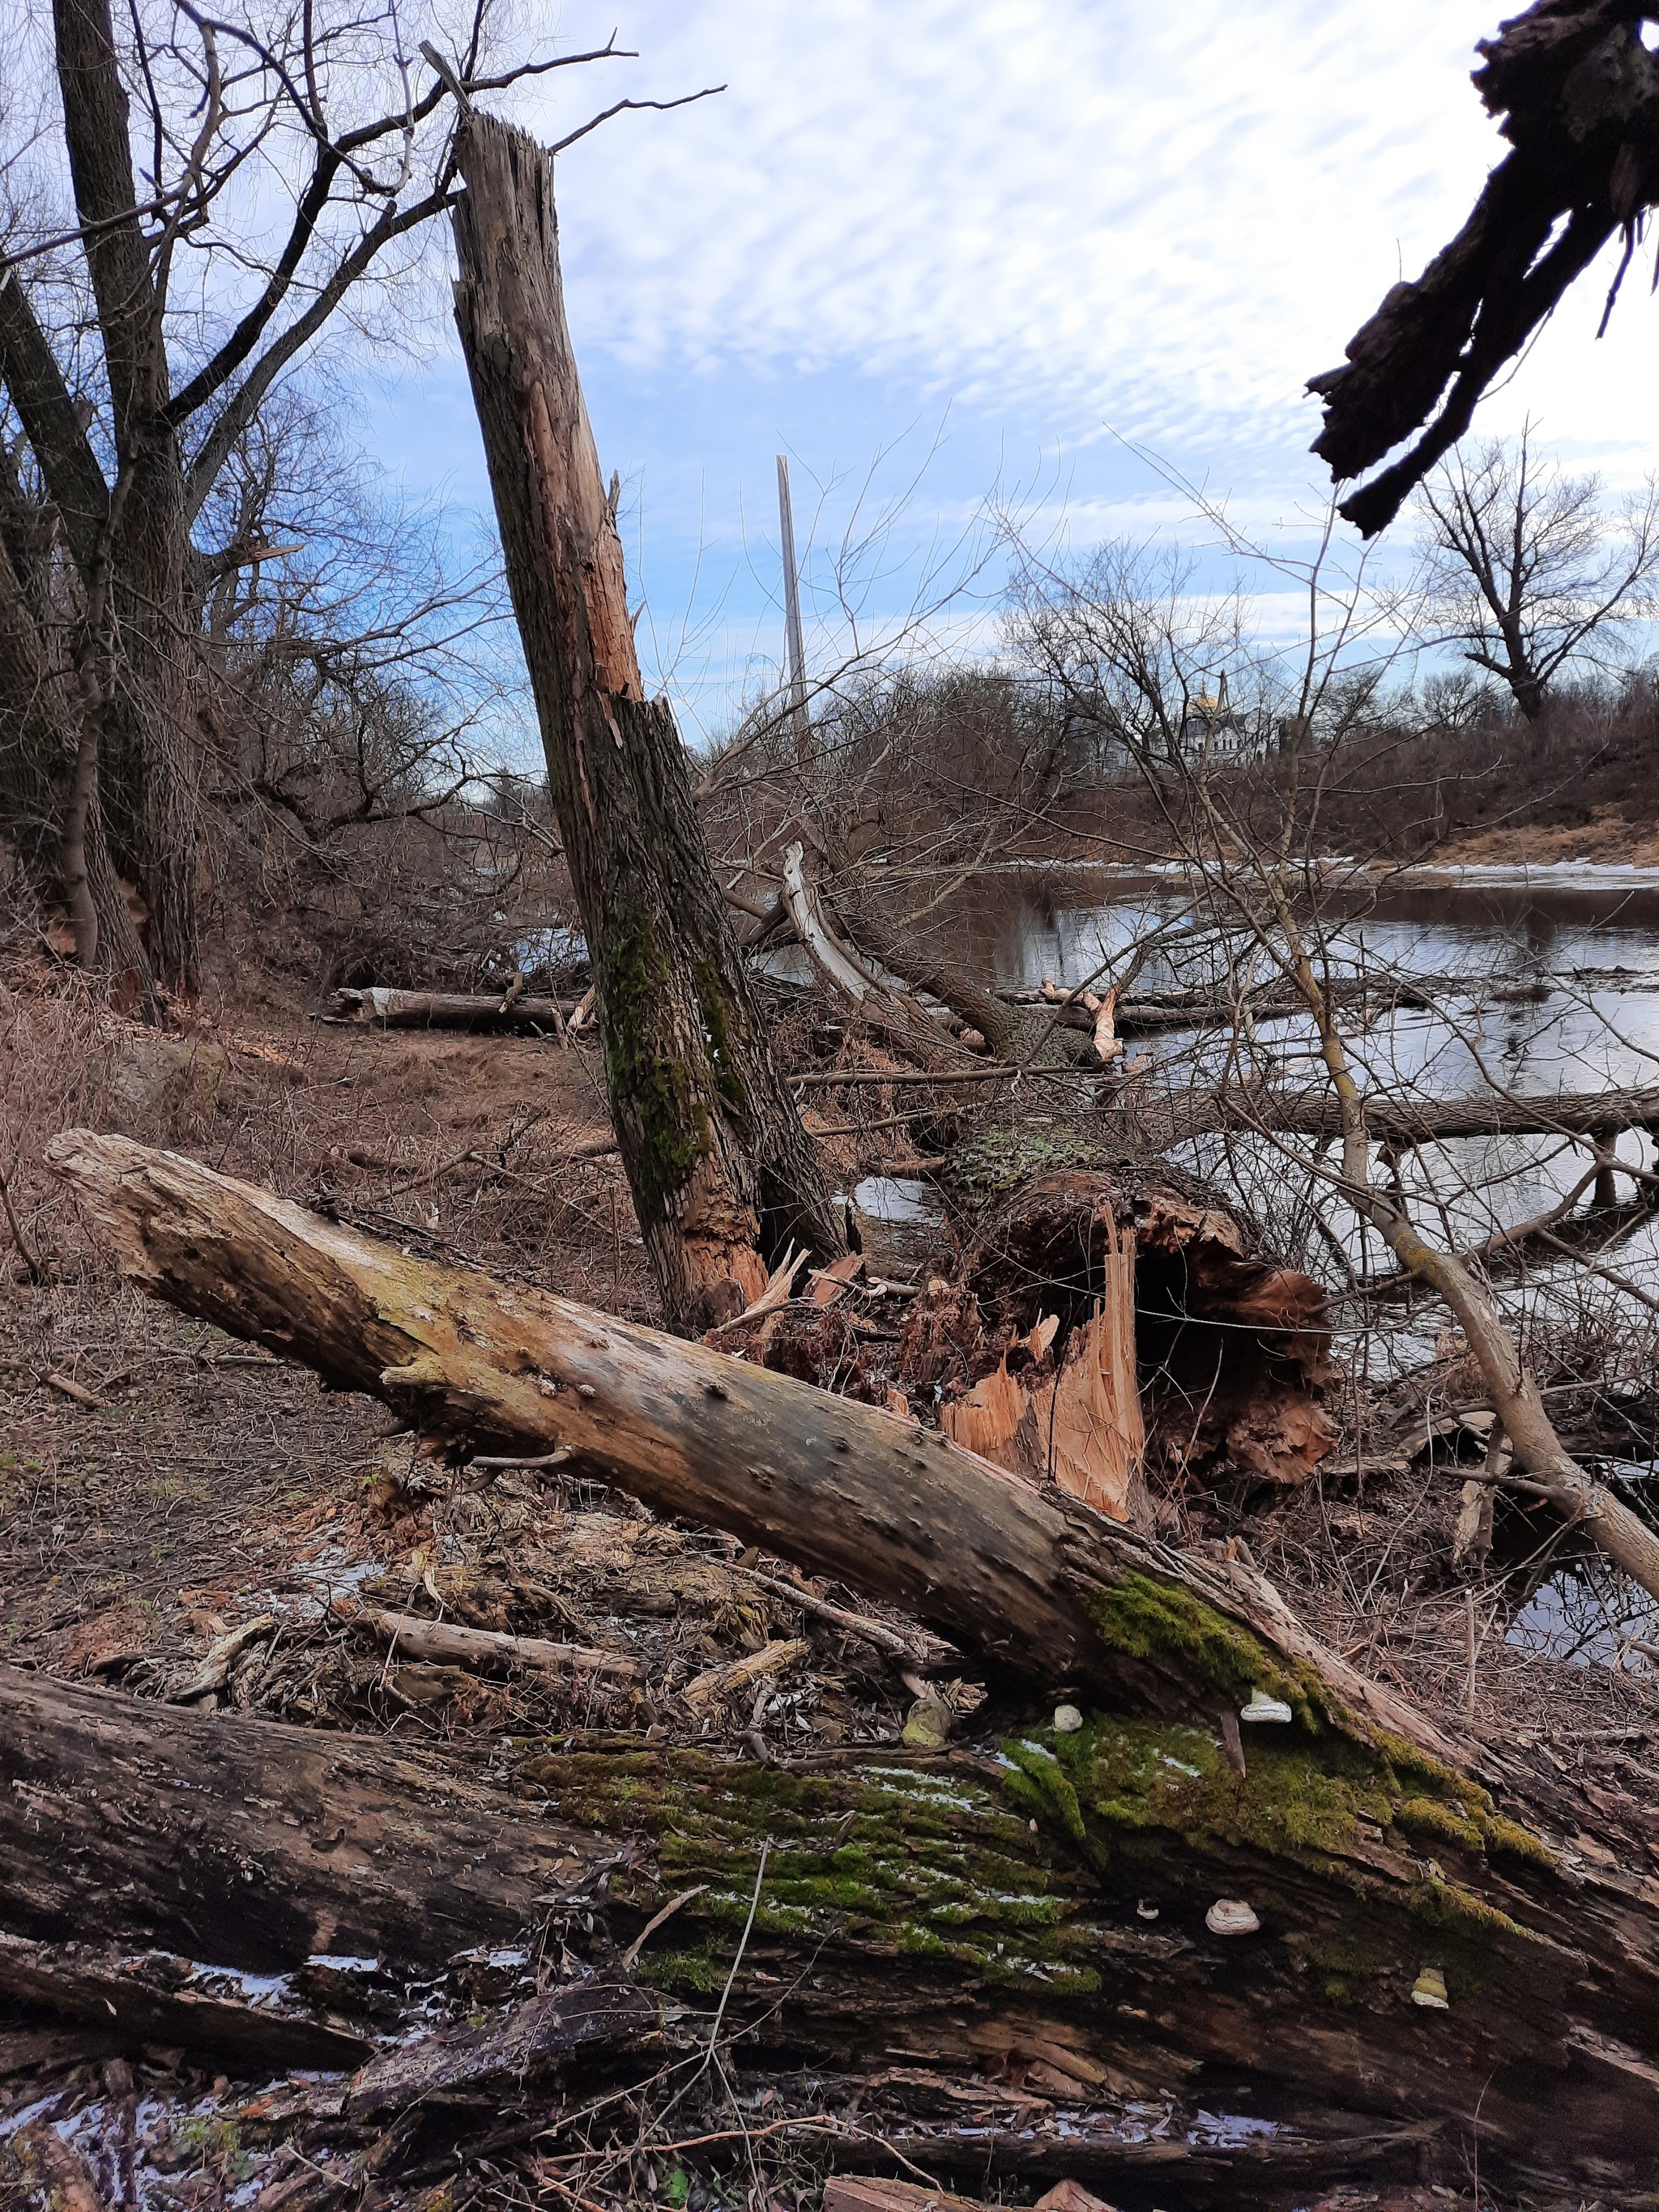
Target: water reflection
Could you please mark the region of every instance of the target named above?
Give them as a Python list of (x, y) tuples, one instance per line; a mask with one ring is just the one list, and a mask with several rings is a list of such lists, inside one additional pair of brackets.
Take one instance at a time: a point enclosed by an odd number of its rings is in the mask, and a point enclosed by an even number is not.
[(1511, 1647), (1577, 1666), (1620, 1664), (1634, 1674), (1653, 1673), (1655, 1639), (1659, 1636), (1659, 1608), (1649, 1595), (1595, 1555), (1561, 1562), (1537, 1581), (1511, 1617), (1504, 1639)]
[[(1659, 876), (1627, 870), (1545, 871), (1563, 879), (1539, 896), (1501, 872), (1334, 900), (1313, 932), (1331, 975), (1376, 988), (1343, 1016), (1350, 1054), (1368, 1088), (1407, 1103), (1510, 1092), (1518, 1097), (1659, 1085)], [(1170, 876), (1127, 882), (1060, 876), (1048, 887), (1007, 878), (962, 905), (952, 921), (977, 964), (1005, 989), (1034, 988), (1047, 976), (1068, 988), (1120, 969), (1130, 947), (1155, 930), (1166, 931), (1139, 973), (1134, 993), (1238, 990), (1279, 981), (1262, 950), (1207, 928), (1191, 884)], [(1510, 1135), (1454, 1139), (1405, 1149), (1396, 1163), (1374, 1152), (1374, 1169), (1399, 1183), (1428, 1231), (1462, 1251), (1556, 1205), (1584, 1175), (1590, 1156), (1583, 1140)], [(1389, 1255), (1333, 1194), (1333, 1162), (1314, 1145), (1237, 1134), (1195, 1140), (1179, 1156), (1246, 1203), (1285, 1254), (1342, 1293), (1354, 1277), (1389, 1272)], [(1257, 1014), (1244, 1032), (1162, 1029), (1130, 1039), (1130, 1053), (1147, 1054), (1152, 1086), (1202, 1091), (1243, 1079), (1283, 1089), (1325, 1088), (1312, 1022), (1305, 1016)], [(1659, 1297), (1659, 1221), (1609, 1221), (1614, 1246), (1587, 1255)], [(1382, 1321), (1385, 1365), (1409, 1367), (1431, 1356), (1441, 1319), (1405, 1307)], [(1516, 1319), (1542, 1285), (1586, 1279), (1545, 1250), (1497, 1285)], [(1595, 1296), (1650, 1332), (1656, 1316), (1620, 1286), (1594, 1277)], [(1625, 1133), (1615, 1155), (1630, 1170), (1654, 1170), (1655, 1146), (1641, 1133)], [(1399, 1006), (1391, 994), (1415, 977), (1451, 983), (1429, 1006)], [(1626, 1202), (1644, 1188), (1627, 1175), (1616, 1183)]]

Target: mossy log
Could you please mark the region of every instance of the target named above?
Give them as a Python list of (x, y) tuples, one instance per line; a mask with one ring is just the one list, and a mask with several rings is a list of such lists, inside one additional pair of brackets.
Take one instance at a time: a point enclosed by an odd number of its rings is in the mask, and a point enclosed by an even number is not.
[[(43, 1943), (115, 1940), (251, 1973), (293, 1975), (297, 2004), (318, 1952), (378, 1960), (375, 1990), (441, 1972), (456, 1954), (555, 1927), (603, 1963), (672, 1899), (684, 1900), (632, 1962), (632, 1978), (678, 2005), (692, 2039), (704, 2033), (754, 1910), (728, 2012), (738, 2065), (878, 2076), (888, 2107), (951, 2083), (1068, 2113), (1071, 2172), (1105, 2179), (1133, 2172), (1144, 2153), (1147, 2104), (1167, 2106), (1176, 2142), (1202, 2109), (1266, 2123), (1239, 2157), (1241, 2176), (1282, 2155), (1311, 2174), (1322, 2143), (1340, 2169), (1356, 2135), (1433, 2149), (1454, 2170), (1475, 2142), (1484, 2178), (1529, 2184), (1543, 2203), (1632, 2200), (1659, 2149), (1659, 2074), (1650, 2057), (1658, 1917), (1654, 1884), (1572, 1860), (1467, 1781), (1409, 1753), (1304, 1726), (1250, 1731), (1243, 1777), (1209, 1717), (1166, 1724), (1094, 1710), (1067, 1735), (1006, 1706), (977, 1742), (928, 1754), (866, 1746), (781, 1766), (621, 1741), (579, 1753), (515, 1742), (489, 1784), (382, 1742), (184, 1711), (0, 1668), (0, 1922)], [(1218, 1897), (1248, 1902), (1260, 1926), (1247, 1936), (1217, 1936), (1206, 1920)], [(1444, 2009), (1413, 2002), (1429, 1968), (1444, 1982)], [(350, 2001), (334, 1975), (313, 1994), (332, 2008)], [(35, 1973), (27, 1996), (51, 2008), (50, 1978)]]
[[(561, 1893), (592, 1904), (603, 1869), (618, 1941), (694, 1890), (641, 1955), (637, 1972), (685, 2002), (714, 2002), (755, 1903), (739, 1999), (748, 2056), (766, 2064), (969, 2075), (1093, 2111), (1100, 2172), (1112, 2172), (1111, 2113), (1136, 2098), (1249, 2112), (1304, 2144), (1337, 2115), (1443, 2135), (1461, 2155), (1477, 2112), (1481, 2170), (1616, 2197), (1659, 2152), (1659, 2071), (1650, 2042), (1659, 1981), (1659, 1883), (1577, 1853), (1576, 1807), (1492, 1791), (1514, 1778), (1325, 1651), (1245, 1565), (1186, 1557), (1063, 1496), (1009, 1476), (914, 1423), (532, 1290), (416, 1261), (265, 1193), (123, 1139), (70, 1134), (51, 1151), (142, 1287), (388, 1401), (459, 1447), (568, 1448), (573, 1467), (896, 1601), (1000, 1667), (980, 1740), (929, 1756), (872, 1746), (777, 1766), (618, 1740), (601, 1753), (514, 1745), (512, 1798), (368, 1744), (157, 1708), (12, 1674), (0, 1684), (0, 1916), (33, 1936), (110, 1930), (270, 1972), (292, 1950), (349, 1950), (414, 1961), (512, 1932)], [(1222, 1899), (1250, 1907), (1250, 1933), (1219, 1935), (1206, 1917)], [(1289, 1723), (1236, 1724), (1257, 1691), (1290, 1708)], [(1075, 1732), (1048, 1725), (1061, 1685), (1086, 1711)]]

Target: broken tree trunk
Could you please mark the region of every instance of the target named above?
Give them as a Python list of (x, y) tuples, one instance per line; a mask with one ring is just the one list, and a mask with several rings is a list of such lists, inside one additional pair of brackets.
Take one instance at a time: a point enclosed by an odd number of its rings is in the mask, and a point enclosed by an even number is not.
[(605, 491), (565, 317), (550, 156), (526, 134), (474, 112), (459, 128), (457, 158), (466, 188), (454, 211), (459, 268), (455, 310), (483, 435), (517, 620), (536, 696), (555, 811), (581, 910), (594, 975), (610, 1103), (643, 1238), (672, 1324), (702, 1328), (741, 1311), (792, 1237), (827, 1260), (844, 1249), (822, 1169), (770, 1055), (724, 898), (711, 870), (682, 745), (667, 702), (645, 699), (627, 602), (614, 499)]
[(818, 888), (808, 871), (804, 847), (799, 842), (789, 846), (783, 862), (783, 902), (795, 937), (828, 981), (857, 1005), (870, 1024), (922, 1066), (935, 1069), (958, 1063), (945, 1027), (913, 1000), (890, 988), (876, 964), (848, 943), (826, 911)]
[[(172, 1962), (286, 1976), (340, 2045), (354, 1979), (340, 1961), (373, 1961), (375, 1994), (441, 1974), (458, 1952), (514, 1942), (553, 1954), (593, 1914), (618, 1948), (678, 1903), (630, 1966), (632, 1979), (690, 2008), (694, 2048), (740, 1948), (729, 2006), (730, 2064), (874, 2075), (902, 2101), (907, 2057), (925, 2055), (912, 2094), (1050, 2099), (1075, 2118), (1075, 2173), (1132, 2173), (1150, 2100), (1178, 2146), (1202, 2108), (1273, 2124), (1238, 2149), (1237, 2179), (1270, 2185), (1276, 2155), (1313, 2160), (1321, 2139), (1399, 2129), (1455, 2161), (1478, 2108), (1482, 2174), (1544, 2185), (1539, 2202), (1619, 2201), (1659, 2155), (1659, 2078), (1646, 2057), (1659, 1930), (1651, 1881), (1581, 1860), (1493, 1808), (1485, 1792), (1407, 1747), (1296, 1726), (1247, 1728), (1244, 1774), (1237, 1773), (1216, 1716), (1238, 1691), (1217, 1645), (1215, 1674), (1178, 1723), (1102, 1711), (1066, 1735), (1015, 1706), (979, 1742), (928, 1754), (872, 1745), (769, 1765), (635, 1741), (561, 1755), (517, 1746), (486, 1782), (387, 1742), (191, 1712), (0, 1667), (0, 1921), (33, 1942), (0, 1948), (0, 1989), (38, 2008), (97, 2020), (118, 2040), (198, 2039), (272, 2064), (277, 2033), (301, 2045), (301, 2026), (173, 2007), (159, 2021), (148, 1987)], [(146, 1978), (87, 1978), (77, 1945), (148, 1952)], [(1217, 1899), (1247, 1903), (1259, 1926), (1244, 1936), (1213, 1931)], [(295, 2063), (351, 2063), (314, 2049)]]
[(911, 989), (926, 991), (950, 1010), (968, 1030), (976, 1032), (992, 1057), (1006, 1060), (1015, 1056), (1022, 1031), (1002, 1000), (976, 981), (962, 964), (943, 955), (933, 943), (894, 926), (869, 897), (858, 896), (854, 865), (844, 862), (838, 871), (837, 907), (853, 939)]
[[(193, 1162), (116, 1137), (71, 1131), (52, 1140), (46, 1157), (113, 1243), (125, 1272), (148, 1292), (313, 1367), (335, 1384), (381, 1396), (424, 1433), (488, 1451), (569, 1449), (572, 1472), (598, 1476), (661, 1510), (730, 1529), (801, 1565), (888, 1600), (999, 1663), (1172, 1712), (1212, 1696), (1216, 1667), (1246, 1695), (1261, 1669), (1323, 1727), (1392, 1730), (1438, 1759), (1456, 1759), (1457, 1748), (1389, 1692), (1356, 1674), (1301, 1631), (1268, 1586), (1240, 1564), (1187, 1560), (1065, 1496), (1006, 1474), (938, 1431), (757, 1365), (523, 1286), (428, 1262)], [(1220, 1244), (1209, 1260), (1196, 1211), (1169, 1255), (1177, 1279), (1201, 1285), (1205, 1268), (1242, 1267), (1241, 1293), (1261, 1299), (1263, 1327), (1283, 1329), (1273, 1270)], [(1097, 1214), (1055, 1199), (1062, 1219), (1083, 1222), (1071, 1288), (1091, 1282), (1088, 1239), (1107, 1233)], [(1179, 1628), (1195, 1608), (1231, 1622), (1224, 1662), (1206, 1631), (1191, 1650)], [(996, 1255), (1026, 1276), (1012, 1237), (987, 1251), (988, 1280)]]

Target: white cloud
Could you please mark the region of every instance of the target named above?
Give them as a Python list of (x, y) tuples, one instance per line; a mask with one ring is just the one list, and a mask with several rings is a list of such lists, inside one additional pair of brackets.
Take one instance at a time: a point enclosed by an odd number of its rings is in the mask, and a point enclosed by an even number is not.
[[(643, 51), (628, 86), (667, 94), (724, 78), (721, 98), (670, 117), (627, 117), (562, 164), (561, 192), (574, 297), (586, 336), (635, 361), (851, 367), (920, 382), (992, 410), (1042, 410), (1070, 439), (1108, 416), (1121, 430), (1164, 442), (1305, 441), (1315, 422), (1301, 383), (1330, 362), (1401, 268), (1413, 274), (1462, 218), (1501, 144), (1467, 82), (1475, 37), (1492, 27), (1492, 0), (1356, 0), (1321, 7), (1303, 0), (1188, 0), (1179, 9), (1115, 0), (636, 0), (623, 15), (623, 39)], [(597, 71), (563, 77), (547, 127), (599, 92)], [(586, 5), (563, 10), (561, 35), (585, 40), (610, 15)], [(1620, 374), (1595, 380), (1604, 394), (1626, 382), (1633, 348), (1615, 343)], [(1549, 361), (1531, 372), (1553, 403), (1568, 398)]]

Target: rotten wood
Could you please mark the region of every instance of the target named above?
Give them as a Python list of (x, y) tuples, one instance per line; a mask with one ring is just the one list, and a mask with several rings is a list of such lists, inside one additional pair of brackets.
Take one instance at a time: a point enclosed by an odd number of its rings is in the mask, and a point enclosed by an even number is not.
[(769, 1642), (757, 1651), (709, 1668), (684, 1685), (680, 1692), (682, 1701), (695, 1709), (742, 1692), (805, 1663), (810, 1655), (810, 1645), (805, 1639), (783, 1639)]
[(472, 1669), (526, 1668), (540, 1672), (593, 1676), (621, 1681), (639, 1681), (643, 1671), (639, 1662), (627, 1656), (584, 1646), (431, 1620), (406, 1613), (392, 1613), (341, 1595), (331, 1601), (331, 1611), (356, 1631), (386, 1644), (396, 1655), (413, 1660), (459, 1665)]
[(518, 2004), (481, 2028), (463, 2025), (397, 2045), (370, 2060), (352, 2081), (345, 2109), (353, 2118), (373, 2118), (406, 2110), (415, 2105), (489, 2104), (514, 2096), (562, 2068), (573, 2057), (623, 2047), (640, 2051), (658, 2038), (660, 2004), (629, 1984), (596, 1980), (579, 1983)]
[(31, 2197), (45, 2203), (50, 2212), (108, 2212), (103, 2198), (82, 2158), (47, 2121), (40, 2120), (24, 2127), (10, 2140), (9, 2149), (22, 2183)]
[[(1482, 2172), (1617, 2203), (1659, 2156), (1659, 2081), (1644, 2053), (1659, 1960), (1659, 1885), (1498, 1820), (1479, 1791), (1397, 1744), (1375, 1751), (1301, 1728), (1252, 1733), (1246, 1777), (1230, 1767), (1213, 1722), (1214, 1689), (1174, 1729), (1146, 1732), (1122, 1706), (1060, 1738), (1035, 1713), (999, 1738), (927, 1755), (883, 1744), (770, 1766), (641, 1743), (587, 1753), (521, 1752), (489, 1784), (385, 1742), (195, 1713), (0, 1667), (0, 1917), (57, 1948), (92, 1935), (246, 1972), (296, 1976), (317, 1950), (378, 1958), (381, 1984), (428, 1978), (470, 1945), (535, 1942), (545, 1912), (603, 1913), (617, 1948), (675, 1911), (636, 1971), (657, 1993), (704, 2011), (742, 1944), (727, 2020), (735, 2063), (859, 2072), (904, 2095), (892, 2051), (927, 2051), (916, 2095), (1060, 2100), (1076, 2111), (1141, 2096), (1182, 2114), (1248, 2110), (1304, 2156), (1340, 2114), (1356, 2140), (1403, 2127), (1454, 2142), (1480, 2100)], [(568, 2038), (567, 1990), (547, 2009), (374, 2063), (358, 2087), (379, 2110), (432, 2089), (471, 2097), (500, 2075), (505, 2044)], [(1205, 1918), (1218, 1895), (1249, 1899), (1261, 1925), (1249, 1939), (1216, 1936)], [(1451, 2009), (1424, 2012), (1409, 1994), (1427, 1960), (1446, 1981)], [(622, 2039), (651, 2032), (654, 2006), (629, 2001)], [(600, 2033), (623, 2008), (599, 2004)]]
[(688, 760), (666, 699), (647, 700), (636, 658), (613, 490), (602, 479), (565, 315), (551, 157), (527, 135), (475, 111), (459, 127), (455, 154), (465, 186), (453, 211), (459, 270), (454, 307), (483, 441), (512, 597), (540, 720), (551, 798), (589, 948), (611, 1113), (642, 1238), (671, 1322), (698, 1331), (730, 1318), (760, 1292), (770, 1267), (792, 1237), (824, 1261), (844, 1250), (844, 1237), (820, 1163), (770, 1057), (766, 1031), (696, 812)]
[[(776, 1555), (894, 1603), (954, 1640), (1010, 1666), (1150, 1700), (1190, 1701), (1196, 1659), (1171, 1646), (1148, 1660), (1102, 1625), (1114, 1617), (1111, 1592), (1148, 1580), (1220, 1611), (1312, 1677), (1342, 1726), (1389, 1728), (1455, 1761), (1458, 1749), (1405, 1704), (1323, 1650), (1245, 1568), (1188, 1560), (1064, 1495), (1009, 1476), (941, 1434), (750, 1363), (520, 1285), (428, 1262), (185, 1158), (115, 1137), (70, 1131), (46, 1152), (140, 1288), (314, 1368), (334, 1383), (382, 1397), (423, 1433), (491, 1451), (571, 1449), (573, 1465), (662, 1510), (731, 1530)], [(1288, 1336), (1298, 1357), (1322, 1352), (1326, 1324), (1300, 1303), (1316, 1286), (1243, 1255), (1240, 1233), (1224, 1214), (1188, 1206), (1168, 1216), (1179, 1282), (1230, 1301), (1224, 1337), (1243, 1348)], [(1103, 1238), (1118, 1202), (1084, 1188), (1048, 1192), (1042, 1212)], [(1009, 1267), (1008, 1298), (1030, 1290), (1012, 1233), (988, 1244), (978, 1264), (988, 1285)], [(1200, 1340), (1182, 1307), (1172, 1310), (1183, 1335)], [(1231, 1401), (1234, 1430), (1249, 1426)]]
[[(359, 2065), (368, 2052), (365, 2037), (320, 2017), (305, 2017), (193, 1987), (208, 1963), (153, 1950), (134, 1958), (126, 1946), (107, 1948), (29, 1940), (0, 1929), (0, 2001), (82, 2024), (130, 2051), (148, 2045), (213, 2050), (256, 2068), (337, 2068)], [(82, 1917), (80, 1929), (91, 1926), (107, 1939), (122, 1935), (118, 1912)], [(0, 1885), (0, 1897), (9, 1905), (15, 1885)], [(27, 1859), (16, 1870), (26, 1875)]]

